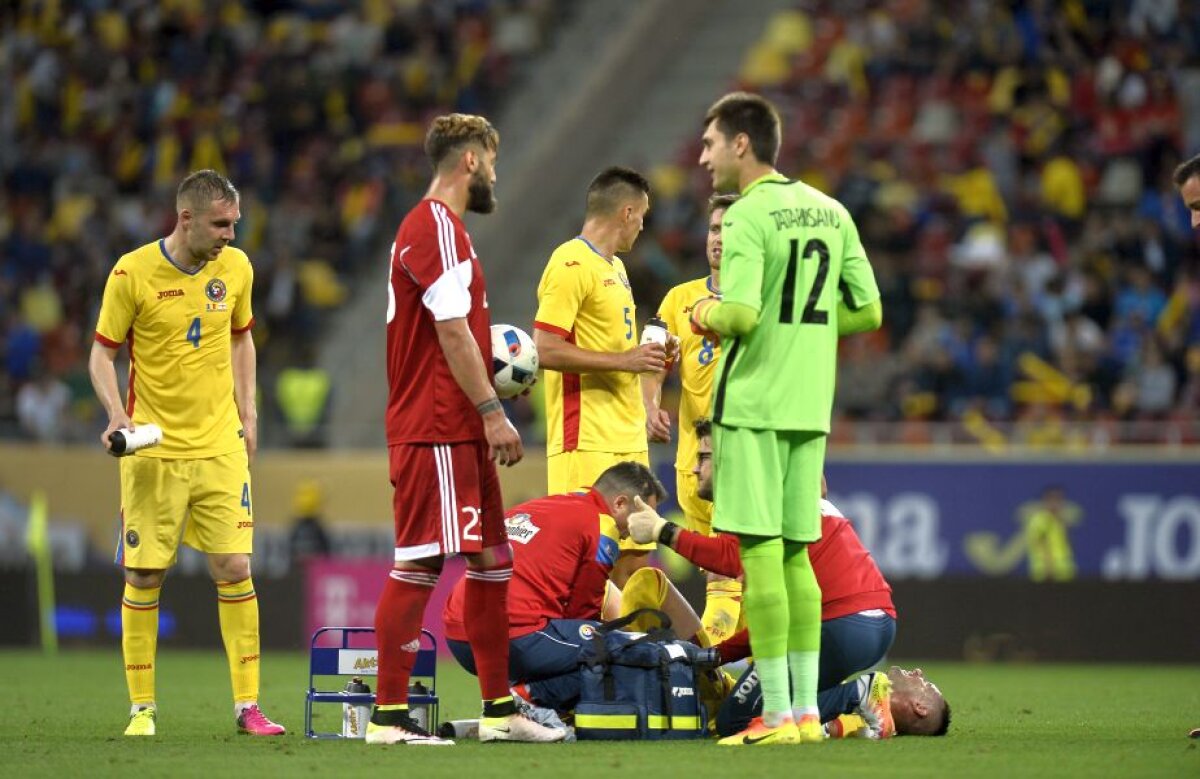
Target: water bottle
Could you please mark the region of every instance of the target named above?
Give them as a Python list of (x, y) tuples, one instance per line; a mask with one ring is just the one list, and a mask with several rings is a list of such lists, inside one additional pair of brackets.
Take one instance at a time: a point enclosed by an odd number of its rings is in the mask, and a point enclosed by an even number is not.
[(469, 740), (478, 738), (479, 724), (479, 719), (464, 719), (449, 721), (442, 723), (438, 730), (437, 735), (442, 738), (453, 739)]
[(139, 450), (159, 444), (162, 439), (162, 430), (158, 425), (151, 423), (140, 424), (134, 431), (124, 428), (113, 431), (109, 436), (110, 447), (109, 451), (111, 455), (119, 457), (129, 455)]
[(427, 703), (414, 703), (412, 699), (417, 696), (428, 696), (429, 690), (419, 681), (415, 681), (409, 687), (409, 716), (417, 726), (428, 732), (432, 732), (431, 713), (431, 705)]
[[(371, 713), (371, 707), (365, 704), (353, 703), (344, 703), (343, 708), (343, 720), (342, 737), (347, 738), (365, 738), (367, 726)], [(370, 687), (364, 683), (362, 677), (354, 677), (346, 684), (345, 693), (350, 694), (362, 694), (371, 692)]]
[(656, 343), (665, 347), (668, 341), (669, 333), (665, 321), (656, 316), (648, 319), (643, 329), (640, 343), (643, 345), (650, 343)]

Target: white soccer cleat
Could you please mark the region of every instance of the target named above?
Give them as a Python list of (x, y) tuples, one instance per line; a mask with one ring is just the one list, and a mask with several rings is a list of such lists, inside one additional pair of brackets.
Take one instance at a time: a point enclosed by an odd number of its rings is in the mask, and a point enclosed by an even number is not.
[(521, 714), (514, 714), (503, 717), (484, 717), (479, 720), (479, 738), (480, 742), (505, 741), (535, 743), (549, 743), (562, 741), (568, 733), (565, 729), (548, 727), (532, 720)]
[(379, 725), (373, 722), (368, 722), (365, 740), (366, 744), (380, 744), (389, 745), (398, 744), (414, 746), (451, 746), (455, 744), (453, 740), (441, 738), (425, 731), (410, 720), (401, 725)]

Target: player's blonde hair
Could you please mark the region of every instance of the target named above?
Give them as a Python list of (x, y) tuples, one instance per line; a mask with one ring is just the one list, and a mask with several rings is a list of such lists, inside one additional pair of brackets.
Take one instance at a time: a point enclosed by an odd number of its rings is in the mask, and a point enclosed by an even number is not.
[(433, 166), (437, 169), (453, 153), (461, 150), (469, 144), (477, 144), (488, 151), (498, 150), (499, 140), (499, 133), (486, 118), (476, 115), (453, 113), (435, 118), (429, 128), (426, 138), (424, 148)]
[(176, 208), (178, 212), (187, 209), (197, 212), (206, 211), (214, 201), (237, 202), (240, 196), (237, 190), (228, 178), (210, 168), (190, 173), (180, 184), (177, 190)]

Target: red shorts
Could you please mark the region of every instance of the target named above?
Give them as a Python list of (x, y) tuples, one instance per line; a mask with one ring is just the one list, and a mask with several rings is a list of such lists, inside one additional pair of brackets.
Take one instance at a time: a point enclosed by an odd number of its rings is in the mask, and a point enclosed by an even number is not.
[(452, 444), (397, 444), (389, 447), (390, 479), (394, 487), (395, 562), (408, 561), (430, 557), (477, 553), (484, 548), (507, 543), (502, 496), (496, 466), (487, 456), (487, 447), (484, 443), (469, 442)]

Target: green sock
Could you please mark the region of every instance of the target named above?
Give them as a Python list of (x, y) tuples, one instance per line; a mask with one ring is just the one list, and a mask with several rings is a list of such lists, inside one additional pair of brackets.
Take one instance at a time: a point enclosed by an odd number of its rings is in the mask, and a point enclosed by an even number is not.
[(787, 659), (788, 640), (789, 606), (783, 572), (783, 543), (781, 538), (756, 538), (740, 537), (740, 554), (745, 574), (745, 585), (743, 593), (743, 607), (751, 638), (751, 645), (763, 695), (763, 716), (765, 725), (774, 726), (781, 715), (790, 713)]
[(821, 630), (821, 592), (808, 556), (807, 545), (789, 542), (784, 544), (784, 577), (789, 613), (787, 655), (792, 687), (792, 710), (798, 716), (817, 713), (817, 695)]

